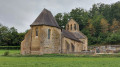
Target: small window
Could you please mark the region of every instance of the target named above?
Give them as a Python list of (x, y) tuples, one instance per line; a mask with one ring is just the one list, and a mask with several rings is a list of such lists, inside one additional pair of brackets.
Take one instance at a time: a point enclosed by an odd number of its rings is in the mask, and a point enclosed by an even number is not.
[(74, 52), (75, 48), (76, 47), (72, 44), (71, 43), (72, 52)]
[(50, 39), (51, 30), (49, 28), (48, 31), (48, 39)]
[(74, 24), (74, 28), (76, 31), (76, 24)]
[(67, 30), (69, 30), (69, 25), (67, 25)]
[(71, 31), (72, 29), (72, 23), (71, 25)]
[(38, 36), (38, 28), (36, 28), (36, 36)]

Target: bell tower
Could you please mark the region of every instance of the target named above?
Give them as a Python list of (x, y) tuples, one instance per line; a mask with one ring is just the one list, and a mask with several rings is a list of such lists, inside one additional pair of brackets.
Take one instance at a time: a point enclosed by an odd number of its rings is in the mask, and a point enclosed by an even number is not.
[(70, 32), (75, 32), (79, 31), (79, 24), (75, 21), (72, 19), (70, 19), (68, 23), (66, 25), (66, 30), (68, 30)]

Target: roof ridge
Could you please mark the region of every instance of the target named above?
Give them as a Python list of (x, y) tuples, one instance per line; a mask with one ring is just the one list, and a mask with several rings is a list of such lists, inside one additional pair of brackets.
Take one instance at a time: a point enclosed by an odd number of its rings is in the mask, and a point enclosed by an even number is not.
[(55, 27), (60, 28), (60, 27), (55, 19), (50, 11), (44, 8), (37, 18), (35, 20), (30, 26), (34, 26), (43, 25), (51, 26)]

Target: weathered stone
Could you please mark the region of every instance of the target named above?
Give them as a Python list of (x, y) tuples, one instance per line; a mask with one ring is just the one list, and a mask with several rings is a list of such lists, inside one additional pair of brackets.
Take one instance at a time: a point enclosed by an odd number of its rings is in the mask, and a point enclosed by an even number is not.
[[(46, 13), (51, 11), (43, 10), (46, 11), (41, 13), (44, 13), (39, 15), (42, 15), (40, 16), (39, 21), (41, 22), (36, 21), (35, 23), (34, 21), (34, 25), (31, 25), (31, 29), (29, 31), (25, 36), (24, 40), (21, 43), (21, 54), (24, 55), (28, 54), (39, 55), (45, 54), (60, 53), (70, 53), (81, 52), (83, 50), (87, 50), (87, 38), (83, 33), (79, 31), (79, 25), (73, 20), (72, 20), (69, 22), (68, 23), (66, 27), (66, 30), (68, 30), (67, 34), (65, 33), (67, 36), (67, 37), (62, 34), (63, 33), (62, 28), (61, 30), (56, 22), (55, 20), (54, 23), (58, 26), (53, 25), (52, 23), (52, 25), (48, 22), (50, 21), (50, 17), (53, 19), (52, 15), (48, 15), (52, 13)], [(72, 26), (73, 29), (71, 30), (67, 28), (68, 25), (72, 25), (70, 24), (75, 25), (76, 23), (76, 26), (74, 27)], [(49, 17), (49, 21), (47, 20), (45, 23), (46, 25), (43, 24), (44, 23), (43, 20), (44, 22), (45, 21), (45, 17), (46, 17), (46, 18), (48, 17), (43, 15), (46, 14), (45, 15), (51, 16)], [(44, 16), (44, 18), (44, 20), (43, 19), (40, 19), (41, 18), (43, 18), (41, 17)], [(79, 36), (83, 38), (78, 38)], [(76, 35), (76, 33), (78, 34), (80, 35)], [(77, 27), (76, 28), (76, 29), (73, 28)], [(53, 22), (52, 20), (51, 23)], [(35, 25), (38, 24), (40, 25)], [(40, 23), (42, 22), (42, 24)], [(48, 23), (49, 25), (47, 25)], [(70, 29), (70, 26), (69, 27)]]

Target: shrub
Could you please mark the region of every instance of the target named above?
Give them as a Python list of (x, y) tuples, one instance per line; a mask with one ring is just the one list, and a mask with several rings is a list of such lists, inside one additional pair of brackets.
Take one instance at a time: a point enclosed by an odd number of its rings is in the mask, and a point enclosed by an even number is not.
[(9, 55), (9, 51), (5, 51), (7, 52), (4, 52), (3, 56), (8, 56)]
[(0, 50), (19, 50), (20, 48), (20, 46), (0, 46)]

